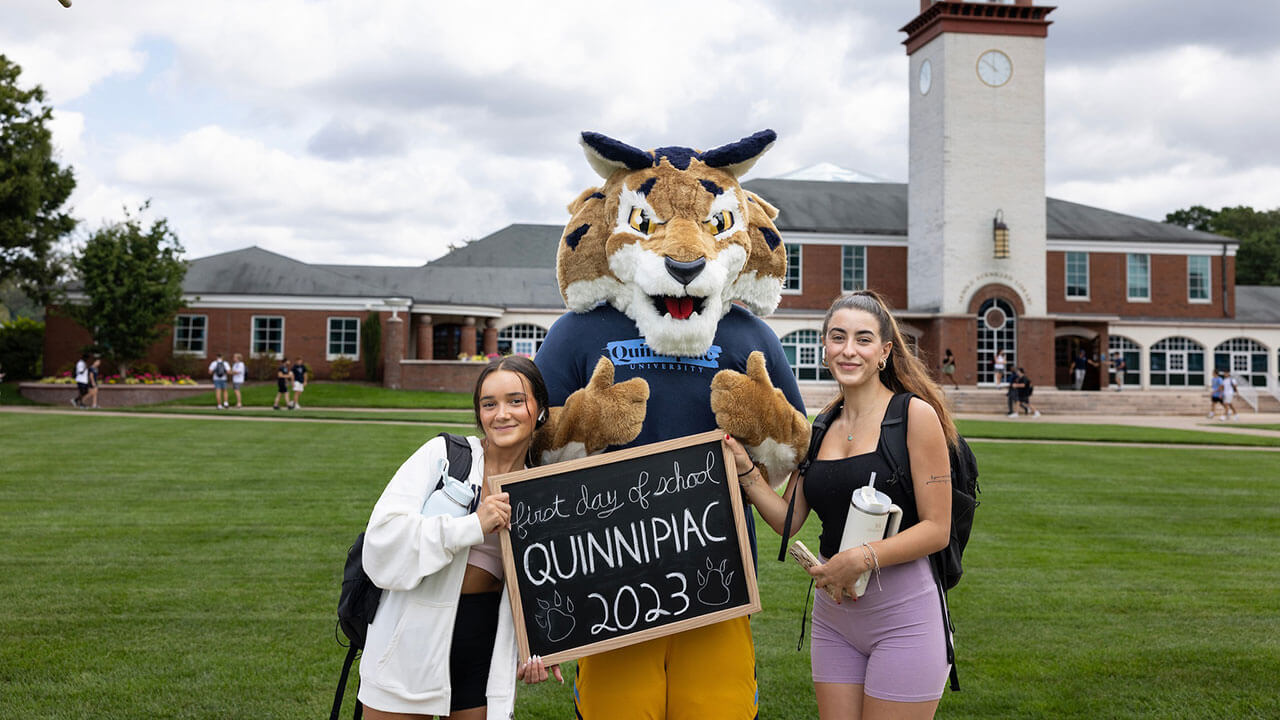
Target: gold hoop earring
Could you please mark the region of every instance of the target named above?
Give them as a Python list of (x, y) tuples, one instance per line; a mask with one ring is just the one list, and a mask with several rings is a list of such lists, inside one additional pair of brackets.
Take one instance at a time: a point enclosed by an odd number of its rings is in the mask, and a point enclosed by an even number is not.
[(820, 357), (820, 365), (825, 368), (829, 368), (829, 366), (825, 355), (825, 351), (823, 351)]
[(887, 368), (887, 358), (883, 358), (877, 363), (878, 370), (883, 371)]

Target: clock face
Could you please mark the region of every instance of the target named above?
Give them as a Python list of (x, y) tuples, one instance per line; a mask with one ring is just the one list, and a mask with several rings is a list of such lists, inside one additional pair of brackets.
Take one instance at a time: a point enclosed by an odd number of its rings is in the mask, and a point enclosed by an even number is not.
[(923, 95), (929, 92), (931, 85), (931, 61), (926, 58), (920, 67), (919, 71), (918, 82), (919, 92)]
[(1006, 54), (998, 50), (989, 50), (980, 56), (977, 63), (977, 73), (982, 82), (993, 87), (1000, 87), (1009, 81), (1013, 69), (1011, 60)]

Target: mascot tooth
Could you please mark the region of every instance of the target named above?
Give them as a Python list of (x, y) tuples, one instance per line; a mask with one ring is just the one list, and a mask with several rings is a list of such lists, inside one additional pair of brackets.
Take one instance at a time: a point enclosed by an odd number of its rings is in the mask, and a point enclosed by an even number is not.
[[(776, 486), (781, 484), (807, 448), (809, 429), (798, 388), (776, 335), (760, 318), (778, 307), (786, 266), (785, 246), (773, 222), (779, 210), (739, 185), (739, 180), (776, 140), (774, 132), (767, 130), (706, 152), (677, 146), (644, 151), (595, 132), (580, 136), (588, 163), (605, 182), (582, 192), (568, 207), (571, 216), (557, 250), (557, 280), (569, 311), (551, 327), (535, 359), (547, 383), (552, 408), (549, 421), (536, 438), (535, 452), (546, 462), (689, 435), (718, 428), (739, 437)], [(634, 717), (754, 718), (758, 713), (753, 648), (748, 618), (738, 618), (580, 659), (575, 698), (579, 718), (616, 718), (621, 707)]]

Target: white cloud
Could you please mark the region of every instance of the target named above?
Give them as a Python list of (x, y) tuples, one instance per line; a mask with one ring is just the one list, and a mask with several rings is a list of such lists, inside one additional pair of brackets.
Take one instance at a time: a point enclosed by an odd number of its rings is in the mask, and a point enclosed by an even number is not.
[[(0, 46), (24, 67), (23, 84), (42, 83), (55, 107), (54, 140), (77, 173), (76, 212), (93, 226), (150, 197), (155, 213), (169, 218), (193, 257), (255, 244), (310, 262), (421, 263), (462, 239), (478, 237), (512, 222), (564, 222), (566, 202), (597, 180), (577, 148), (578, 131), (596, 130), (641, 147), (677, 144), (711, 148), (771, 126), (781, 139), (751, 174), (760, 178), (827, 161), (880, 176), (906, 180), (908, 80), (900, 32), (916, 4), (791, 3), (780, 0), (661, 0), (607, 13), (597, 4), (566, 2), (423, 3), (417, 0), (298, 0), (177, 3), (167, 0), (77, 4), (67, 11), (51, 0), (33, 0), (7, 8)], [(1270, 36), (1250, 29), (1278, 16), (1273, 4), (1249, 0), (1211, 12), (1218, 24), (1190, 32), (1167, 23), (1135, 40), (1128, 31), (1149, 16), (1155, 0), (1137, 0), (1120, 8), (1100, 0), (1074, 0), (1055, 11), (1047, 46), (1048, 178), (1050, 195), (1152, 218), (1193, 203), (1273, 205), (1279, 164), (1267, 148), (1280, 146), (1280, 54)], [(1164, 15), (1205, 19), (1209, 11), (1161, 7)]]

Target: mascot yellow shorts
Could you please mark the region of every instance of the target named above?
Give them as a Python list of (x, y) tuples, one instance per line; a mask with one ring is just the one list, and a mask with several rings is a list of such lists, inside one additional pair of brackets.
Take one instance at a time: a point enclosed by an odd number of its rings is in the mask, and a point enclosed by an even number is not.
[(755, 675), (755, 660), (749, 618), (741, 617), (580, 659), (574, 692), (578, 716), (584, 720), (748, 720), (758, 715), (758, 693)]

